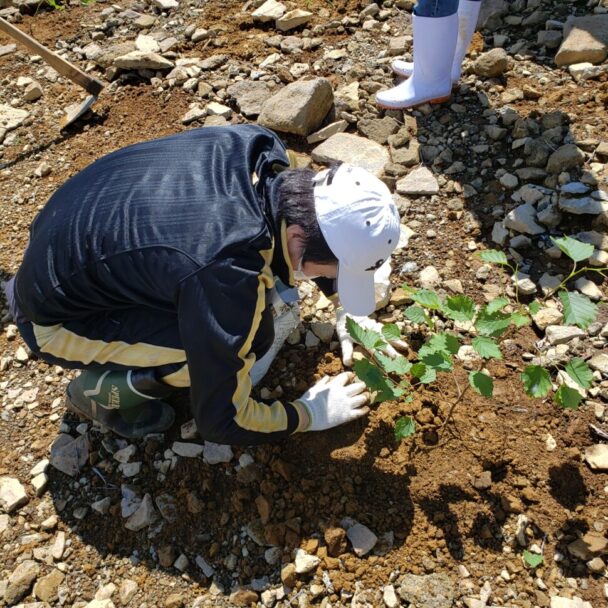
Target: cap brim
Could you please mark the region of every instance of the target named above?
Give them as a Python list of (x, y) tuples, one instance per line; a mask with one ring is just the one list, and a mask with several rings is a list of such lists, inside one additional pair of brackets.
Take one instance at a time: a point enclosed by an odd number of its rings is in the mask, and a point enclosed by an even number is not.
[(352, 315), (359, 316), (365, 316), (369, 315), (375, 311), (375, 302), (374, 273), (366, 271), (362, 273), (355, 273), (340, 265), (337, 280), (337, 285), (338, 295), (341, 303), (346, 312)]

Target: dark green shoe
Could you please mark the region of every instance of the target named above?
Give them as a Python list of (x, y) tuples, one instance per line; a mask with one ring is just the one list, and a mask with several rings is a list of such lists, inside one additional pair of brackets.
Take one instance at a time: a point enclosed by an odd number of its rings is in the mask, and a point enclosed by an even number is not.
[[(150, 370), (120, 371), (95, 371), (85, 370), (75, 379), (70, 382), (67, 388), (66, 406), (71, 411), (87, 419), (98, 422), (118, 435), (128, 439), (138, 439), (148, 434), (165, 432), (174, 424), (175, 413), (172, 407), (163, 401), (156, 399), (154, 393), (170, 394), (171, 389), (163, 385), (154, 386), (150, 378)], [(147, 390), (145, 395), (141, 390)]]

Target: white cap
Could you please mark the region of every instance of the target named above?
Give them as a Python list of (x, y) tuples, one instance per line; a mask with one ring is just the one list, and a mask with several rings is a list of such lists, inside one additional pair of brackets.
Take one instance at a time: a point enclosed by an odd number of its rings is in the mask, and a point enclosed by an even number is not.
[(323, 235), (329, 247), (338, 260), (337, 291), (344, 310), (354, 315), (370, 315), (375, 309), (374, 284), (374, 273), (386, 260), (398, 244), (400, 233), (399, 214), (388, 187), (380, 180), (362, 168), (341, 164), (331, 179), (327, 169), (314, 177), (314, 188), (316, 215)]

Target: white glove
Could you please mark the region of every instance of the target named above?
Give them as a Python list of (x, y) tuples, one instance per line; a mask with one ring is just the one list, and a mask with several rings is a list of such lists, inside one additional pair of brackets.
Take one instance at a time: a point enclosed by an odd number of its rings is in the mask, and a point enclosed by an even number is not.
[(296, 401), (307, 410), (310, 422), (304, 431), (322, 431), (349, 422), (366, 414), (370, 410), (366, 405), (370, 398), (364, 383), (359, 381), (351, 382), (353, 374), (349, 372), (344, 372), (330, 379), (328, 375), (324, 377)]
[[(367, 317), (363, 317), (348, 315), (343, 308), (336, 309), (336, 330), (340, 343), (342, 354), (342, 361), (345, 366), (351, 366), (353, 362), (354, 343), (346, 328), (346, 317), (349, 316), (365, 329), (373, 330), (381, 334), (383, 324)], [(409, 348), (407, 343), (402, 340), (389, 341), (387, 348), (383, 352), (391, 358), (396, 358), (399, 354), (398, 350), (406, 350)]]

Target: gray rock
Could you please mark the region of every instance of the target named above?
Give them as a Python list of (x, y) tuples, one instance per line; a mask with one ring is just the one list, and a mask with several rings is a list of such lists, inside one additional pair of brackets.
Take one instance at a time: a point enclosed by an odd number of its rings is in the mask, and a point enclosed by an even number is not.
[(307, 574), (311, 572), (317, 568), (321, 561), (319, 557), (309, 554), (302, 549), (297, 549), (294, 562), (296, 574)]
[(74, 439), (70, 435), (64, 434), (60, 434), (54, 442), (51, 448), (50, 459), (50, 464), (55, 468), (70, 476), (74, 477), (88, 461), (90, 447), (88, 438), (86, 434), (80, 436)]
[(504, 226), (509, 229), (522, 233), (532, 235), (537, 235), (545, 232), (545, 228), (536, 222), (536, 209), (530, 204), (526, 203), (515, 208), (508, 213), (504, 221)]
[(0, 143), (2, 143), (7, 132), (15, 129), (22, 125), (25, 120), (29, 117), (29, 112), (6, 104), (0, 104)]
[(0, 57), (4, 56), (5, 55), (12, 54), (16, 49), (16, 45), (14, 44), (9, 44), (7, 45), (0, 45)]
[(583, 214), (598, 215), (608, 210), (608, 203), (603, 201), (599, 201), (591, 197), (573, 198), (568, 198), (560, 197), (558, 204), (560, 209), (569, 213), (579, 215)]
[(603, 353), (595, 355), (590, 359), (588, 363), (591, 368), (595, 370), (600, 371), (603, 375), (608, 376), (608, 355)]
[(5, 602), (9, 605), (13, 605), (28, 593), (32, 585), (40, 573), (40, 568), (37, 562), (27, 559), (20, 563), (11, 574), (9, 577), (7, 586), (4, 595)]
[(57, 569), (53, 569), (50, 573), (37, 580), (32, 591), (36, 597), (42, 601), (52, 603), (58, 598), (58, 589), (64, 580), (66, 575)]
[(509, 66), (508, 54), (503, 48), (495, 48), (480, 55), (473, 64), (473, 68), (476, 75), (483, 77), (496, 77), (501, 75), (508, 70)]
[(578, 17), (570, 17), (564, 27), (564, 40), (557, 53), (555, 59), (556, 65), (561, 66), (585, 62), (600, 63), (608, 56), (608, 15), (603, 14)]
[(556, 308), (546, 307), (541, 309), (532, 317), (536, 326), (543, 332), (549, 325), (559, 325), (563, 319), (563, 314)]
[(589, 279), (585, 277), (581, 277), (576, 280), (574, 285), (576, 289), (594, 301), (598, 301), (602, 299), (602, 291), (594, 282)]
[(366, 137), (380, 144), (386, 144), (390, 135), (396, 133), (400, 127), (399, 123), (391, 117), (386, 116), (382, 118), (363, 119), (358, 122), (357, 126), (360, 132)]
[(158, 516), (154, 508), (153, 501), (150, 494), (145, 494), (138, 509), (129, 517), (125, 524), (126, 528), (132, 531), (139, 531), (155, 522)]
[(562, 172), (583, 165), (585, 158), (584, 154), (575, 144), (565, 144), (550, 155), (547, 163), (546, 170), (550, 173), (558, 174)]
[(172, 451), (179, 456), (189, 458), (194, 458), (200, 456), (204, 450), (204, 446), (196, 443), (181, 442), (175, 441), (172, 445)]
[(286, 9), (285, 5), (275, 0), (267, 0), (263, 4), (256, 9), (252, 14), (253, 20), (263, 23), (269, 22), (278, 19), (285, 13)]
[(447, 575), (440, 573), (425, 575), (420, 575), (406, 574), (403, 578), (398, 590), (399, 596), (404, 600), (414, 606), (418, 606), (426, 608), (451, 608), (456, 594), (454, 587)]
[(608, 470), (608, 444), (597, 444), (588, 447), (585, 449), (584, 458), (591, 468), (595, 470), (600, 470), (604, 471)]
[(580, 82), (597, 78), (608, 71), (608, 66), (604, 65), (594, 65), (589, 62), (585, 62), (581, 63), (573, 64), (569, 66), (568, 71), (576, 82)]
[(478, 21), (478, 28), (484, 28), (494, 32), (502, 23), (502, 17), (509, 12), (509, 3), (505, 0), (484, 0), (481, 5)]
[(348, 122), (345, 120), (341, 120), (332, 123), (318, 130), (307, 137), (307, 142), (310, 144), (322, 142), (328, 139), (335, 134), (344, 132), (348, 127)]
[(136, 50), (124, 55), (119, 56), (114, 59), (114, 65), (119, 68), (129, 70), (157, 70), (170, 69), (174, 67), (173, 62), (156, 53)]
[(127, 606), (131, 601), (137, 592), (139, 588), (138, 583), (129, 579), (125, 579), (121, 584), (119, 588), (119, 596), (120, 602), (122, 606)]
[(25, 489), (18, 479), (4, 476), (0, 478), (0, 507), (9, 514), (26, 504), (29, 500)]
[(34, 81), (28, 85), (24, 91), (24, 100), (28, 102), (32, 102), (37, 100), (43, 96), (43, 90), (41, 86), (38, 82)]
[(209, 564), (206, 561), (202, 556), (198, 555), (195, 561), (196, 564), (202, 572), (205, 577), (210, 578), (215, 574), (215, 569)]
[(323, 342), (327, 344), (331, 342), (335, 330), (335, 326), (333, 323), (325, 322), (326, 323), (319, 322), (315, 322), (311, 324), (311, 329), (316, 336)]
[(243, 80), (230, 85), (227, 89), (227, 93), (234, 98), (240, 113), (249, 118), (255, 117), (259, 115), (262, 109), (264, 102), (271, 97), (272, 93), (270, 89), (266, 83), (257, 81)]
[(212, 55), (198, 62), (198, 66), (203, 70), (215, 70), (227, 63), (229, 59), (229, 56), (224, 54), (215, 54), (217, 55)]
[(419, 276), (419, 280), (420, 286), (424, 289), (433, 289), (439, 285), (441, 281), (440, 275), (437, 269), (433, 266), (427, 266), (420, 272)]
[(205, 440), (203, 448), (203, 458), (204, 462), (210, 465), (213, 465), (221, 463), (226, 463), (231, 461), (234, 455), (232, 449), (229, 445), (224, 445), (211, 442)]
[(177, 510), (176, 499), (172, 496), (168, 494), (162, 494), (157, 496), (155, 500), (156, 505), (162, 517), (167, 521), (171, 523), (175, 522), (177, 519), (178, 512)]
[(313, 13), (297, 8), (288, 12), (287, 12), (280, 17), (276, 19), (275, 24), (278, 30), (285, 32), (305, 24), (313, 17)]
[(333, 104), (333, 92), (330, 82), (324, 78), (316, 78), (311, 80), (297, 81), (286, 86), (277, 93), (265, 101), (258, 119), (259, 124), (278, 131), (305, 136), (316, 130), (320, 126)]
[(158, 8), (163, 11), (170, 10), (178, 7), (179, 3), (175, 0), (151, 0), (151, 3)]
[(185, 113), (180, 119), (181, 123), (186, 125), (199, 120), (207, 116), (207, 109), (196, 105)]
[(390, 155), (384, 147), (370, 140), (355, 135), (344, 133), (339, 133), (334, 135), (314, 149), (311, 154), (314, 161), (321, 163), (328, 163), (339, 161), (363, 168), (379, 177), (382, 173), (385, 165), (390, 162)]
[(592, 603), (584, 601), (575, 595), (572, 599), (564, 597), (558, 596), (551, 596), (550, 601), (550, 608), (592, 608)]
[(358, 557), (362, 557), (371, 551), (377, 543), (378, 539), (376, 535), (368, 528), (362, 524), (356, 523), (347, 529), (346, 534), (353, 548), (353, 550)]
[(412, 195), (432, 195), (439, 193), (439, 185), (437, 180), (433, 173), (426, 167), (418, 167), (396, 183), (396, 189), (399, 194)]
[(575, 326), (550, 325), (546, 329), (546, 336), (550, 344), (553, 345), (565, 344), (571, 341), (575, 338), (581, 338), (585, 336), (585, 332), (581, 329)]

